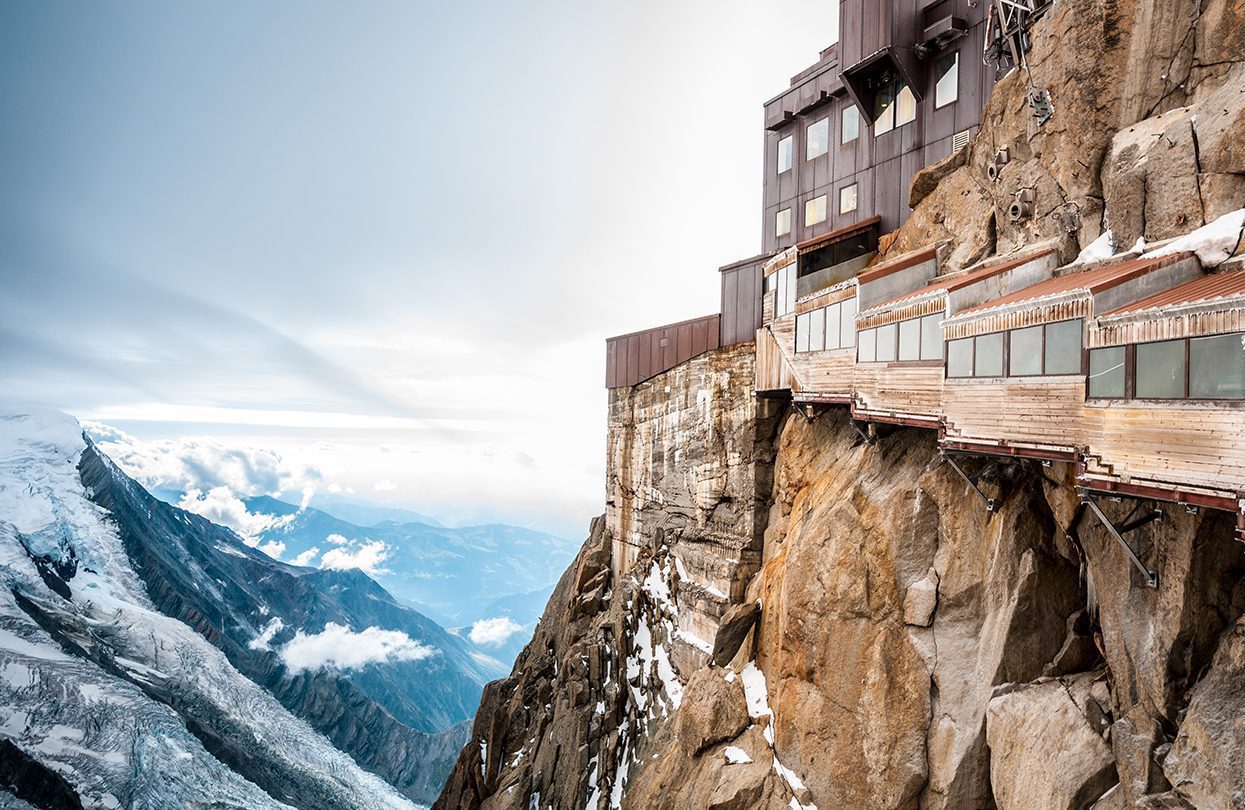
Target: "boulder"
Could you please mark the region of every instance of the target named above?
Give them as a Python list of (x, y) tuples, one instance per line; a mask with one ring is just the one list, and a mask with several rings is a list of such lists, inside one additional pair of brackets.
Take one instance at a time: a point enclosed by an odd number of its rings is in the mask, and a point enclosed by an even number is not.
[(760, 616), (761, 608), (754, 600), (746, 603), (731, 606), (722, 617), (714, 641), (712, 660), (715, 665), (724, 666), (733, 659)]
[(674, 720), (674, 735), (687, 755), (694, 755), (708, 747), (738, 736), (750, 723), (742, 687), (738, 677), (728, 682), (723, 676), (722, 669), (702, 668), (691, 677), (684, 691), (683, 700)]
[(1117, 782), (1113, 753), (1097, 724), (1103, 713), (1091, 695), (1095, 674), (1086, 674), (1075, 678), (1054, 680), (1026, 686), (990, 700), (987, 715), (986, 734), (990, 752), (990, 772), (994, 798), (999, 810), (1078, 810), (1096, 801)]

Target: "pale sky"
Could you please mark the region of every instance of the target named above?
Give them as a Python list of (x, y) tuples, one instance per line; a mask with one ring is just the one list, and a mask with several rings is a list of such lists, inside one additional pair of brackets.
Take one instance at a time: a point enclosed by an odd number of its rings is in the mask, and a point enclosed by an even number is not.
[(313, 475), (311, 483), (422, 511), (449, 522), (503, 521), (577, 537), (603, 508), (605, 431), (604, 338), (716, 311), (719, 265), (756, 254), (760, 247), (762, 105), (838, 37), (834, 2), (420, 3), (54, 1), (0, 4), (0, 391), (119, 427), (143, 442), (210, 439), (221, 446), (262, 449)]

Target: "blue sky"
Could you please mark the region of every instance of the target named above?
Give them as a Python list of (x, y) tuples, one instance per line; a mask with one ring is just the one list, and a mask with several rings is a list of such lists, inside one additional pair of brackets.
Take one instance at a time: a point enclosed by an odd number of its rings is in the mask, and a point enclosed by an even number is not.
[(50, 2), (0, 6), (0, 389), (120, 427), (138, 442), (162, 442), (165, 449), (192, 438), (280, 454), (293, 468), (314, 471), (312, 483), (414, 508), (451, 521), (503, 520), (576, 536), (604, 506), (604, 337), (710, 312), (717, 306), (717, 266), (758, 252), (762, 104), (835, 38), (833, 3), (594, 3)]

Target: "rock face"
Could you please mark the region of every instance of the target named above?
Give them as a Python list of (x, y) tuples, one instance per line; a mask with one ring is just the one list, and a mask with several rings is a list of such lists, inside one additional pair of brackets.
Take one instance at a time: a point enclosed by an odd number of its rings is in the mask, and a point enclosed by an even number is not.
[[(611, 392), (607, 515), (557, 590), (535, 639), (508, 680), (491, 685), (439, 807), (676, 808), (1037, 808), (1244, 807), (1245, 557), (1228, 514), (1163, 506), (1164, 519), (1129, 533), (1130, 542), (1163, 585), (1149, 588), (1101, 524), (1077, 518), (1075, 469), (1003, 460), (983, 465), (981, 481), (1001, 508), (988, 513), (941, 460), (934, 431), (880, 426), (876, 444), (861, 444), (844, 408), (827, 408), (811, 419), (751, 394), (750, 345), (710, 352), (633, 389)], [(1238, 0), (1175, 0), (1169, 3), (1056, 0), (1033, 29), (1028, 71), (1016, 70), (997, 83), (978, 135), (965, 151), (915, 177), (909, 198), (916, 206), (906, 226), (881, 240), (883, 258), (945, 240), (939, 259), (945, 273), (1044, 242), (1069, 261), (1108, 230), (1121, 253), (1136, 242), (1172, 239), (1245, 205), (1245, 4)], [(1021, 188), (1035, 191), (1036, 216), (1010, 223), (1006, 209)], [(1049, 91), (1055, 115), (1040, 125), (1028, 105), (1030, 85)], [(986, 165), (1002, 146), (1010, 153), (997, 181), (987, 180)], [(1122, 523), (1129, 505), (1105, 503), (1109, 518)]]

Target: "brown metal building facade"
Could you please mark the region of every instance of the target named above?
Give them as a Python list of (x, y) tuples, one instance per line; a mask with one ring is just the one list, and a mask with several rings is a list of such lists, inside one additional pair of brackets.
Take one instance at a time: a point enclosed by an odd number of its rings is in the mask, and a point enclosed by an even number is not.
[(819, 62), (794, 77), (789, 88), (765, 104), (764, 188), (762, 244), (768, 254), (875, 215), (881, 217), (881, 232), (892, 231), (908, 219), (907, 192), (911, 177), (920, 169), (946, 157), (977, 133), (981, 111), (995, 81), (995, 66), (982, 63), (987, 3), (982, 0), (841, 0), (839, 42), (822, 52)]

